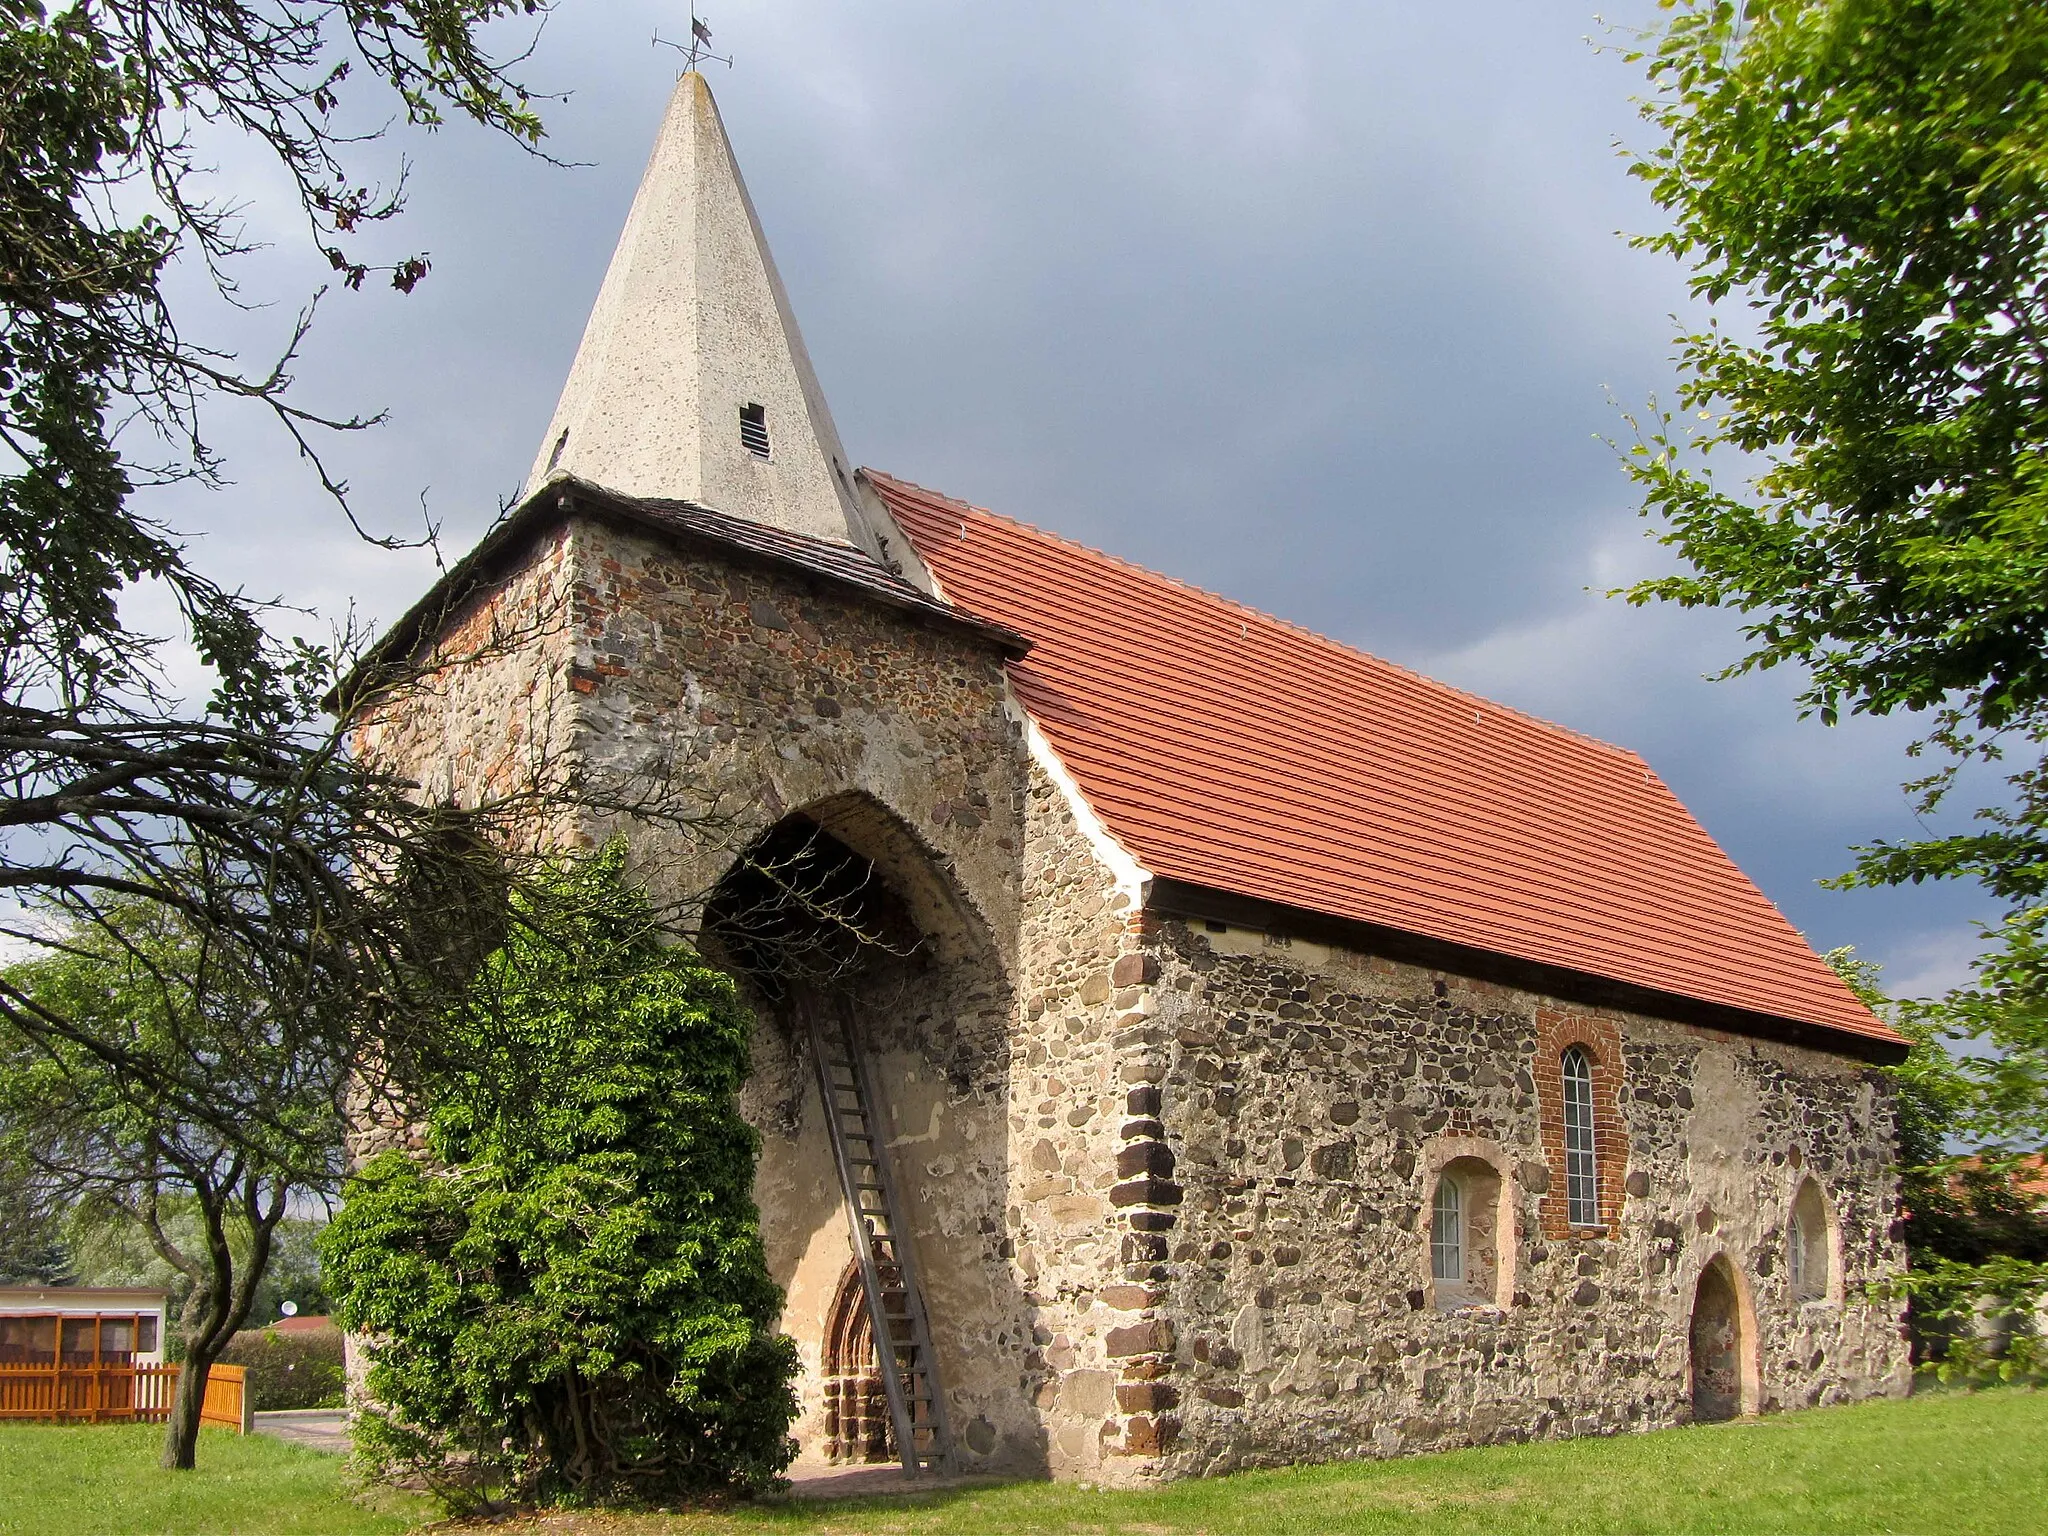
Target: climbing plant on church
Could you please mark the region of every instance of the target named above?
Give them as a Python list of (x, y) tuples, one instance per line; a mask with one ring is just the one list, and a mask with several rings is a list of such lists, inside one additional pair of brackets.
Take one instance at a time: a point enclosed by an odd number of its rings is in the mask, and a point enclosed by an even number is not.
[(1955, 1128), (1981, 1143), (2020, 1148), (2048, 1143), (2048, 352), (2048, 8), (2029, 0), (1665, 0), (1671, 17), (1636, 52), (1654, 88), (1642, 111), (1661, 139), (1632, 163), (1671, 225), (1637, 242), (1686, 262), (1695, 296), (1742, 308), (1678, 339), (1685, 376), (1678, 408), (1651, 415), (1627, 458), (1628, 470), (1684, 569), (1626, 589), (1628, 600), (1723, 608), (1744, 615), (1747, 648), (1729, 674), (1792, 665), (1804, 674), (1801, 709), (1830, 723), (1845, 713), (1917, 714), (1927, 726), (1915, 753), (1930, 769), (1908, 785), (1926, 811), (1963, 796), (1971, 762), (1998, 763), (2003, 776), (1962, 833), (1862, 847), (1844, 886), (1974, 878), (2008, 907), (1975, 981), (1923, 1018), (1940, 1033), (1981, 1043), (1961, 1061)]
[(764, 1490), (793, 1456), (795, 1347), (773, 1329), (783, 1298), (766, 1271), (751, 1189), (758, 1142), (735, 1105), (748, 1070), (751, 1021), (730, 980), (685, 948), (662, 943), (651, 902), (627, 880), (624, 845), (616, 842), (519, 897), (505, 944), (480, 969), (469, 1000), (446, 1019), (452, 1047), (420, 1089), (425, 1149), (375, 1156), (351, 1179), (322, 1251), (342, 1324), (369, 1341), (369, 1408), (358, 1425), (357, 1451), (382, 1473), (422, 1477), (463, 1508), (530, 1501), (657, 1497), (710, 1489)]

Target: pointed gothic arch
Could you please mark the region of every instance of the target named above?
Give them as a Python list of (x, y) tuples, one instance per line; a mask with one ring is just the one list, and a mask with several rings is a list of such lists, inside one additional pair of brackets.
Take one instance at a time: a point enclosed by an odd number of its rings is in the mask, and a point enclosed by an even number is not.
[[(1019, 1416), (1012, 1394), (982, 1378), (983, 1340), (1027, 1338), (1022, 1293), (990, 1278), (993, 1243), (959, 1245), (937, 1236), (944, 1225), (965, 1218), (978, 1233), (999, 1232), (1007, 1189), (1008, 1081), (989, 1067), (1008, 1060), (1012, 987), (992, 930), (944, 857), (881, 800), (849, 791), (810, 803), (769, 826), (734, 861), (706, 904), (703, 949), (737, 975), (756, 1013), (758, 1078), (778, 1084), (770, 1118), (782, 1133), (764, 1141), (762, 1180), (833, 1193), (800, 1228), (781, 1233), (779, 1278), (789, 1298), (782, 1325), (812, 1366), (799, 1388), (805, 1453), (839, 1463), (902, 1460), (906, 1465), (996, 1449), (985, 1428)], [(941, 1187), (928, 1169), (933, 1136), (952, 1153), (954, 1173)], [(958, 1438), (949, 1423), (981, 1424), (980, 1443)], [(894, 1318), (877, 1353), (874, 1310)], [(930, 1130), (898, 1139), (910, 1125)]]
[(837, 1463), (887, 1463), (898, 1455), (874, 1340), (873, 1329), (857, 1265), (849, 1260), (827, 1314), (822, 1362), (827, 1460)]

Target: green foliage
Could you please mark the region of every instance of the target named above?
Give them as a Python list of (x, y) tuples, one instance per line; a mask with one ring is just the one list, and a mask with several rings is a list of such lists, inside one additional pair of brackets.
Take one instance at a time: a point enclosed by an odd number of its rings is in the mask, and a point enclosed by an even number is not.
[(63, 1214), (38, 1190), (27, 1166), (0, 1146), (0, 1285), (68, 1284), (75, 1278), (73, 1258), (64, 1240)]
[[(217, 124), (268, 148), (286, 172), (317, 243), (351, 288), (370, 270), (340, 246), (399, 211), (400, 199), (350, 177), (346, 160), (366, 136), (341, 129), (333, 114), (366, 83), (389, 88), (408, 122), (435, 126), (445, 106), (531, 146), (542, 130), (527, 101), (478, 41), (491, 21), (541, 10), (540, 0), (408, 0), (338, 7), (316, 0), (98, 0), (90, 4), (0, 0), (0, 424), (10, 467), (0, 478), (0, 652), (29, 652), (85, 698), (107, 683), (143, 683), (137, 664), (150, 645), (123, 624), (119, 593), (143, 577), (165, 582), (202, 658), (218, 672), (225, 703), (258, 697), (275, 682), (256, 603), (216, 586), (189, 565), (182, 541), (130, 506), (136, 487), (183, 476), (216, 481), (219, 465), (200, 437), (197, 409), (209, 395), (265, 404), (303, 448), (308, 427), (368, 424), (324, 421), (288, 403), (289, 359), (305, 332), (302, 320), (275, 369), (238, 370), (234, 359), (188, 339), (162, 286), (173, 259), (184, 257), (233, 297), (232, 261), (248, 249), (233, 207), (208, 200), (205, 163), (193, 159), (192, 126)], [(147, 441), (158, 456), (138, 468), (121, 451), (121, 436)], [(426, 271), (419, 257), (391, 269), (393, 285), (409, 290)]]
[(343, 1147), (338, 1102), (348, 1083), (348, 1063), (319, 1032), (302, 1033), (312, 1009), (305, 995), (276, 996), (247, 951), (164, 905), (134, 899), (109, 909), (98, 924), (74, 924), (45, 931), (46, 953), (8, 968), (0, 980), (20, 1008), (63, 1027), (35, 1033), (0, 1015), (0, 1159), (41, 1209), (68, 1211), (65, 1234), (88, 1273), (123, 1250), (159, 1266), (181, 1298), (173, 1350), (186, 1362), (166, 1432), (166, 1464), (189, 1468), (194, 1463), (203, 1372), (250, 1316), (294, 1192), (335, 1186)]
[(346, 1388), (344, 1339), (338, 1327), (326, 1328), (277, 1332), (266, 1329), (247, 1329), (237, 1334), (219, 1357), (222, 1363), (246, 1366), (256, 1411), (342, 1407)]
[(641, 1498), (722, 1487), (769, 1488), (792, 1454), (794, 1346), (771, 1331), (782, 1298), (766, 1271), (751, 1192), (757, 1141), (735, 1106), (748, 1066), (751, 1022), (729, 979), (659, 939), (649, 901), (625, 881), (623, 845), (616, 843), (520, 899), (508, 940), (481, 968), (468, 1003), (450, 1014), (441, 1069), (421, 1086), (429, 1159), (385, 1152), (355, 1175), (323, 1244), (328, 1286), (345, 1328), (375, 1340), (367, 1385), (379, 1406), (359, 1422), (358, 1449), (383, 1472), (421, 1477), (456, 1501)]
[[(193, 1279), (157, 1251), (148, 1234), (139, 1224), (87, 1202), (71, 1209), (61, 1229), (72, 1272), (80, 1285), (163, 1289), (174, 1314), (181, 1311), (191, 1295)], [(328, 1309), (316, 1244), (326, 1222), (286, 1217), (274, 1228), (268, 1260), (254, 1290), (246, 1324), (252, 1327), (267, 1325), (282, 1315), (281, 1304), (290, 1300), (303, 1315), (324, 1315)], [(189, 1196), (169, 1194), (159, 1199), (158, 1218), (173, 1247), (186, 1254), (205, 1251), (204, 1218)], [(231, 1255), (237, 1263), (247, 1262), (247, 1230), (235, 1225), (228, 1232)]]
[(1882, 1291), (1886, 1295), (1907, 1297), (1913, 1317), (1921, 1371), (1942, 1384), (1975, 1387), (2015, 1384), (2038, 1385), (2048, 1380), (2048, 1345), (2039, 1332), (2040, 1306), (2048, 1291), (2048, 1264), (2002, 1255), (1974, 1264), (1939, 1258), (1925, 1260)]
[[(1974, 877), (2012, 908), (1978, 984), (1952, 999), (1940, 1027), (1992, 1045), (1959, 1065), (1963, 1117), (1979, 1140), (2048, 1141), (2048, 783), (2040, 764), (2048, 730), (2048, 12), (2033, 0), (1664, 0), (1672, 18), (1641, 50), (1655, 93), (1642, 110), (1663, 141), (1631, 166), (1672, 220), (1669, 231), (1637, 242), (1687, 261), (1696, 296), (1747, 301), (1746, 323), (1681, 336), (1682, 408), (1649, 422), (1626, 459), (1630, 473), (1688, 570), (1627, 588), (1628, 600), (1726, 608), (1745, 614), (1749, 648), (1730, 673), (1792, 664), (1807, 673), (1801, 707), (1831, 723), (1843, 712), (1926, 712), (1942, 766), (1910, 786), (1931, 809), (1970, 760), (2022, 759), (1972, 833), (1864, 848), (1847, 883), (1887, 884)], [(1740, 467), (1732, 482), (1715, 477), (1716, 454)]]
[(2029, 1159), (1953, 1155), (1950, 1144), (1973, 1099), (1973, 1087), (1943, 1040), (1951, 1030), (1939, 1004), (1901, 1004), (1882, 991), (1879, 967), (1843, 946), (1823, 956), (1866, 1005), (1913, 1040), (1909, 1058), (1889, 1071), (1895, 1083), (1902, 1226), (1909, 1272), (1872, 1290), (1881, 1299), (1906, 1301), (1915, 1358), (1923, 1372), (1944, 1384), (1976, 1387), (2041, 1380), (2048, 1361), (2036, 1324), (2037, 1308), (2048, 1289), (2048, 1211), (2024, 1180), (2038, 1171)]

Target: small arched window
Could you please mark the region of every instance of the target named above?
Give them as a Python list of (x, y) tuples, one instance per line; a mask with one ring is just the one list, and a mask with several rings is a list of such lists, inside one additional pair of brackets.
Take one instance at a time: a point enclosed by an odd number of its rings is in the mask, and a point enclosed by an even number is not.
[(1593, 1066), (1589, 1052), (1575, 1044), (1564, 1050), (1561, 1057), (1565, 1141), (1567, 1221), (1574, 1227), (1596, 1226), (1600, 1223), (1594, 1119)]
[(1496, 1165), (1480, 1155), (1451, 1157), (1438, 1172), (1428, 1196), (1429, 1297), (1436, 1311), (1450, 1313), (1473, 1307), (1506, 1307), (1511, 1291), (1512, 1215), (1503, 1205), (1503, 1182)]
[(1787, 1281), (1795, 1301), (1822, 1300), (1829, 1296), (1832, 1286), (1832, 1247), (1825, 1199), (1814, 1179), (1804, 1179), (1794, 1199), (1786, 1231)]
[(1457, 1181), (1448, 1175), (1439, 1179), (1433, 1201), (1430, 1233), (1432, 1272), (1433, 1279), (1442, 1282), (1460, 1282), (1465, 1276), (1465, 1229), (1462, 1192)]

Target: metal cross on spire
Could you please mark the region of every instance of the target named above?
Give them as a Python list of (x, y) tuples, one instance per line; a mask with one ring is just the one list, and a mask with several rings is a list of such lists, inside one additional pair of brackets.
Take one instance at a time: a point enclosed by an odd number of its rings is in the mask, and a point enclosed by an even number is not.
[(730, 56), (720, 56), (710, 51), (712, 33), (706, 22), (697, 15), (693, 3), (690, 10), (690, 39), (687, 44), (674, 42), (660, 37), (658, 31), (654, 35), (654, 43), (673, 48), (684, 54), (686, 61), (686, 72), (698, 70), (700, 63), (706, 60), (726, 64), (729, 69), (733, 66)]

